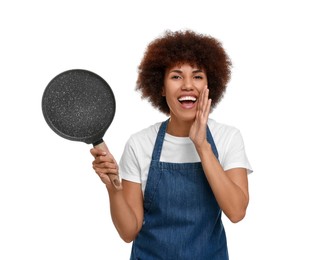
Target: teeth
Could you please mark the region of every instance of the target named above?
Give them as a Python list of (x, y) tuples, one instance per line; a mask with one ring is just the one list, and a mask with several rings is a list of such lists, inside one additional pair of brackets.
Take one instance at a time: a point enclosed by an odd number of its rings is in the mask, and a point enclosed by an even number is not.
[(191, 101), (195, 102), (196, 100), (196, 98), (192, 96), (184, 96), (182, 97), (181, 97), (177, 100), (182, 101)]

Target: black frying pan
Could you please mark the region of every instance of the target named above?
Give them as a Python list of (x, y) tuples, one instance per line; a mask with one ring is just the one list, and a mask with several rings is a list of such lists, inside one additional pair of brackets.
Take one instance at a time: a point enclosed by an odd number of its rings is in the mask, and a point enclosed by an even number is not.
[[(47, 86), (43, 94), (42, 101), (42, 109), (45, 120), (52, 130), (62, 137), (74, 141), (79, 141), (87, 143), (106, 151), (108, 150), (102, 139), (106, 131), (112, 122), (115, 114), (116, 105), (113, 91), (105, 80), (96, 74), (90, 71), (79, 69), (73, 69), (61, 73), (52, 79)], [(109, 174), (110, 180), (117, 189), (123, 189), (117, 175)]]

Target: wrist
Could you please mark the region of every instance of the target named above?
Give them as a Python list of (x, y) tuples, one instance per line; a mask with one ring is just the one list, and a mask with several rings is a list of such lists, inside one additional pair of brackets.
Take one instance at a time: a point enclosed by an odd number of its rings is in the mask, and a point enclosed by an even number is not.
[(199, 154), (208, 152), (212, 150), (211, 146), (206, 139), (200, 144), (201, 145), (195, 146), (198, 153)]
[(212, 153), (212, 148), (210, 144), (209, 144), (207, 140), (206, 140), (198, 147), (196, 147), (197, 152), (202, 162), (204, 160), (202, 159), (209, 158), (213, 152)]
[(109, 194), (115, 194), (122, 190), (122, 186), (120, 180), (119, 183), (121, 186), (121, 188), (114, 187), (116, 186), (110, 181), (111, 182), (105, 183), (105, 185), (107, 190)]

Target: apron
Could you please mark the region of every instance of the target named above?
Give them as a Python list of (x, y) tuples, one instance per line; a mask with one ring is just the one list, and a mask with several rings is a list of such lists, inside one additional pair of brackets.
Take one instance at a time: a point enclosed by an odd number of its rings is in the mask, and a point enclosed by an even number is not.
[[(190, 163), (177, 163), (159, 162), (168, 120), (161, 124), (157, 137), (153, 152), (147, 181), (144, 194), (144, 218), (143, 225), (137, 237), (133, 242), (130, 259), (154, 260), (192, 260), (228, 260), (228, 252), (225, 231), (221, 219), (222, 212), (207, 181), (200, 162)], [(218, 153), (209, 128), (207, 126), (207, 139), (210, 144), (215, 155), (218, 159)]]

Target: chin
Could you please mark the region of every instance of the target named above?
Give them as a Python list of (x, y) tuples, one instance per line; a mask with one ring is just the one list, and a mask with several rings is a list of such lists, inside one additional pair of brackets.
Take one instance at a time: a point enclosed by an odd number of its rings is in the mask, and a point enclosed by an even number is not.
[(179, 119), (184, 121), (191, 122), (192, 120), (192, 123), (195, 119), (196, 115), (195, 113), (188, 114), (190, 113), (185, 113), (187, 114), (183, 114), (177, 118), (179, 118)]

